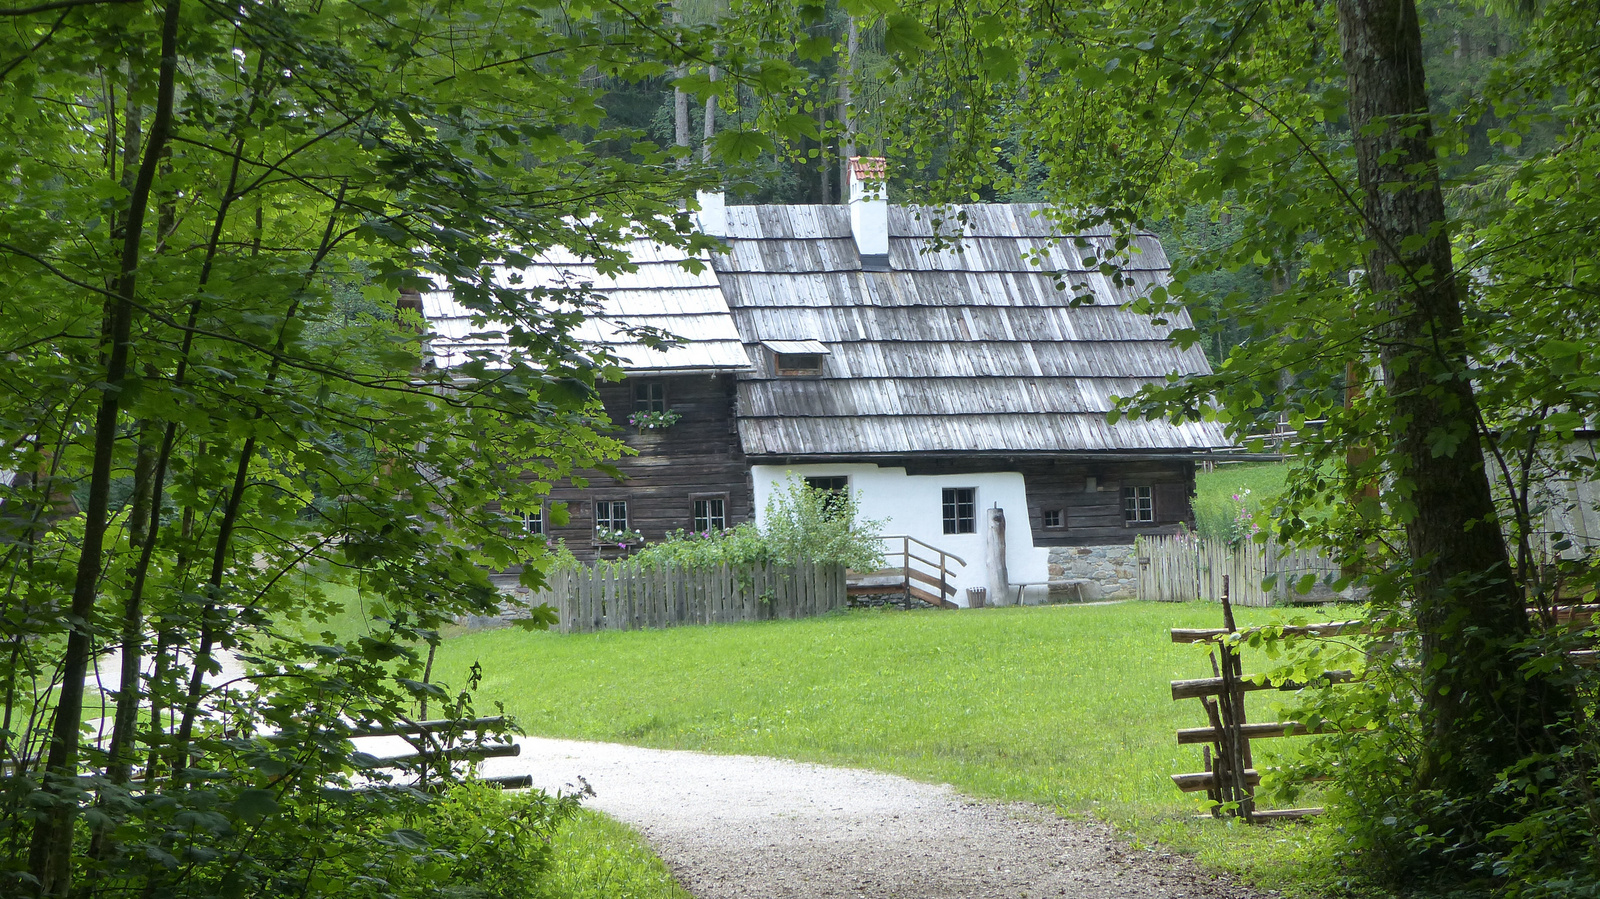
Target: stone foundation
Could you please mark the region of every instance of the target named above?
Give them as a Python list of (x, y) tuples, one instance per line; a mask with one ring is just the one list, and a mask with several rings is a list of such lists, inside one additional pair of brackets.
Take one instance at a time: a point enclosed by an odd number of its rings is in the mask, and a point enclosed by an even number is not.
[(1049, 550), (1048, 560), (1051, 600), (1055, 602), (1075, 602), (1137, 598), (1137, 558), (1133, 544), (1089, 547), (1054, 547)]

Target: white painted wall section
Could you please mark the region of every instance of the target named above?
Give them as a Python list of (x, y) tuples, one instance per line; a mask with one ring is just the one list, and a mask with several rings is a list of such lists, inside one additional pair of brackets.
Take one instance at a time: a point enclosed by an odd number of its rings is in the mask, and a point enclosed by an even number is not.
[[(910, 476), (902, 467), (882, 467), (869, 463), (783, 465), (757, 465), (752, 468), (755, 507), (758, 524), (763, 523), (769, 498), (792, 478), (845, 476), (862, 515), (883, 521), (884, 535), (907, 535), (958, 556), (967, 562), (951, 581), (958, 591), (953, 598), (958, 604), (966, 605), (966, 588), (986, 586), (987, 576), (984, 566), (984, 510), (996, 506), (1006, 511), (1008, 576), (1013, 584), (1048, 581), (1048, 548), (1034, 548), (1023, 475), (1016, 472), (993, 472), (974, 474)], [(975, 488), (977, 526), (975, 534), (943, 534), (942, 491), (946, 488)]]

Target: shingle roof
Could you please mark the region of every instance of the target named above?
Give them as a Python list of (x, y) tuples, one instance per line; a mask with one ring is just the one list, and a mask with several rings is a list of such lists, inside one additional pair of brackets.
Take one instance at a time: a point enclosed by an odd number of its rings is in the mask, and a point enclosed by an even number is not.
[[(1209, 371), (1200, 349), (1181, 350), (1166, 338), (1172, 329), (1191, 326), (1185, 313), (1160, 326), (1123, 306), (1166, 280), (1167, 261), (1156, 238), (1142, 234), (1122, 261), (1125, 283), (1116, 284), (1084, 259), (1106, 260), (1116, 250), (1110, 232), (1066, 235), (1035, 206), (987, 204), (940, 210), (890, 206), (890, 272), (863, 272), (844, 206), (728, 206), (728, 252), (711, 260), (755, 369), (740, 376), (738, 423), (744, 450), (750, 456), (888, 455), (930, 452), (1077, 452), (1190, 451), (1227, 445), (1219, 425), (1107, 420), (1113, 396), (1125, 396), (1169, 374)], [(821, 378), (778, 378), (762, 342), (818, 340), (828, 346)]]
[[(575, 330), (578, 338), (608, 347), (621, 359), (625, 370), (636, 372), (746, 370), (750, 363), (732, 322), (714, 270), (703, 257), (701, 270), (693, 273), (684, 267), (685, 254), (647, 241), (636, 241), (627, 249), (636, 271), (602, 274), (591, 261), (558, 251), (548, 253), (523, 270), (499, 269), (495, 275), (498, 283), (526, 288), (574, 288), (587, 283), (600, 302), (600, 311)], [(427, 342), (436, 364), (446, 368), (462, 364), (473, 349), (505, 354), (504, 323), (486, 322), (480, 327), (473, 325), (473, 312), (458, 302), (448, 290), (423, 293), (423, 313), (431, 329)], [(625, 332), (630, 328), (653, 328), (679, 338), (678, 345), (657, 349), (647, 348)]]
[[(497, 272), (502, 283), (556, 287), (590, 283), (604, 314), (583, 324), (578, 336), (613, 348), (631, 372), (739, 371), (737, 417), (744, 452), (751, 456), (887, 455), (976, 451), (1024, 453), (1193, 451), (1228, 445), (1218, 424), (1106, 420), (1114, 400), (1169, 375), (1209, 371), (1198, 347), (1181, 350), (1166, 338), (1173, 329), (1191, 327), (1184, 312), (1160, 326), (1125, 305), (1166, 281), (1168, 263), (1156, 238), (1141, 234), (1122, 261), (1123, 283), (1114, 283), (1085, 259), (1106, 260), (1116, 249), (1109, 231), (1066, 235), (1035, 205), (985, 204), (943, 210), (890, 206), (890, 272), (863, 271), (845, 206), (727, 206), (727, 252), (713, 255), (701, 272), (688, 272), (678, 251), (641, 241), (628, 249), (637, 271), (605, 276), (584, 258), (550, 254), (525, 270)], [(441, 366), (459, 365), (474, 348), (505, 353), (502, 325), (472, 326), (472, 314), (444, 290), (422, 295), (432, 353)], [(821, 377), (776, 377), (770, 346), (823, 348)], [(681, 346), (649, 350), (618, 329), (623, 326), (656, 328), (682, 338)]]

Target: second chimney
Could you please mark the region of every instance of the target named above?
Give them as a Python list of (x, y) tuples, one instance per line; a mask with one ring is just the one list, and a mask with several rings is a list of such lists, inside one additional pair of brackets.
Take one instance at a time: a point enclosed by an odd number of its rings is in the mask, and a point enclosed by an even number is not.
[(702, 233), (714, 237), (728, 237), (727, 213), (725, 195), (720, 191), (713, 192), (699, 191), (696, 198), (699, 209), (695, 216)]
[(889, 272), (888, 207), (886, 195), (886, 159), (879, 157), (851, 157), (849, 167), (849, 203), (852, 233), (865, 271)]

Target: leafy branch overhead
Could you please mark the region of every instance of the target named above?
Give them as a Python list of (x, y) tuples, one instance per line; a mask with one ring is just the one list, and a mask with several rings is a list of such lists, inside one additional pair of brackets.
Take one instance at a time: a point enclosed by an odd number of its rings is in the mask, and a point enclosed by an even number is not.
[[(706, 176), (670, 166), (671, 153), (610, 120), (596, 72), (621, 81), (655, 78), (708, 46), (709, 29), (674, 25), (656, 5), (356, 4), (301, 3), (231, 6), (168, 0), (152, 4), (50, 4), (6, 9), (0, 41), (0, 278), (8, 285), (0, 318), (0, 443), (5, 721), (0, 747), (12, 783), (0, 808), (6, 893), (342, 894), (411, 846), (378, 840), (347, 868), (329, 861), (352, 850), (336, 833), (354, 806), (349, 728), (395, 722), (430, 700), (465, 715), (470, 706), (430, 680), (426, 651), (447, 621), (497, 603), (485, 571), (523, 562), (530, 583), (542, 577), (541, 543), (483, 513), (486, 507), (537, 508), (551, 483), (615, 457), (594, 385), (619, 373), (615, 359), (576, 336), (592, 297), (495, 280), (495, 264), (556, 252), (594, 259), (603, 272), (631, 265), (618, 245), (637, 236), (696, 251), (712, 244), (692, 230), (683, 202)], [(445, 289), (488, 321), (506, 322), (508, 352), (482, 354), (450, 373), (425, 368), (417, 295)], [(320, 631), (334, 604), (322, 584), (351, 582), (386, 615), (360, 637)], [(96, 654), (101, 672), (120, 665), (122, 685), (101, 715), (85, 704)], [(217, 674), (228, 658), (251, 667), (247, 682)], [(374, 821), (409, 814), (399, 793)], [(79, 723), (94, 717), (100, 739), (86, 740)], [(77, 775), (90, 771), (88, 806)]]

